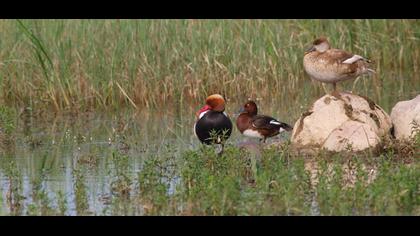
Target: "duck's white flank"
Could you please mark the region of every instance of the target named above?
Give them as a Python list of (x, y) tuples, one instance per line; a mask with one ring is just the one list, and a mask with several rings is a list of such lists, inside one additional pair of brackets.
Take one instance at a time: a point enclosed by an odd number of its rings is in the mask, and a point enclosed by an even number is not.
[(249, 129), (248, 129), (244, 131), (243, 134), (244, 135), (249, 137), (258, 138), (263, 138), (263, 136), (257, 131)]
[(274, 120), (272, 120), (268, 123), (276, 125), (280, 125), (282, 124)]
[(361, 59), (365, 59), (361, 56), (359, 55), (354, 55), (354, 56), (342, 62), (342, 63), (347, 64), (352, 64), (357, 61)]

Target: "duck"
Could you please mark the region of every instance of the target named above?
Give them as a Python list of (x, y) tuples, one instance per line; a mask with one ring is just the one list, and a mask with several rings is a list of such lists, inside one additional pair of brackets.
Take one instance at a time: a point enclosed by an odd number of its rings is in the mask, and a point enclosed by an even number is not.
[(227, 139), (231, 136), (233, 126), (231, 121), (225, 111), (225, 100), (222, 95), (218, 94), (212, 94), (206, 98), (205, 104), (196, 114), (196, 121), (194, 125), (194, 130), (197, 137), (202, 143), (207, 145), (216, 144), (224, 144)]
[(274, 118), (269, 116), (263, 115), (258, 115), (258, 108), (255, 102), (249, 99), (239, 111), (239, 115), (236, 120), (236, 125), (239, 131), (245, 136), (253, 138), (257, 138), (265, 143), (267, 138), (273, 137), (285, 131), (291, 131), (294, 129), (288, 123), (281, 122)]
[(371, 61), (368, 59), (361, 56), (343, 50), (331, 48), (330, 44), (326, 37), (321, 37), (314, 40), (310, 48), (306, 50), (303, 59), (304, 68), (307, 74), (313, 79), (325, 83), (332, 83), (335, 93), (337, 88), (336, 84), (341, 81), (353, 79), (357, 78), (362, 75), (376, 73), (373, 69), (369, 68)]

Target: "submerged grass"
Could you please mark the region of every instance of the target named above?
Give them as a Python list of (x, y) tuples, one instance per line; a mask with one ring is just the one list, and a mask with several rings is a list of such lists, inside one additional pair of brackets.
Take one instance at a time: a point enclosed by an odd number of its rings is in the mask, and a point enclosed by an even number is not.
[(74, 183), (74, 194), (75, 198), (74, 200), (76, 207), (76, 211), (78, 215), (88, 215), (89, 205), (88, 193), (86, 192), (88, 191), (85, 180), (85, 171), (81, 169), (83, 167), (77, 167), (73, 169)]
[(6, 203), (9, 211), (11, 215), (21, 215), (23, 210), (23, 202), (24, 198), (23, 194), (23, 181), (22, 176), (16, 164), (13, 160), (11, 160), (5, 167), (4, 171), (5, 175), (8, 180), (8, 184), (6, 192)]
[[(176, 108), (185, 107), (195, 101), (202, 100), (210, 93), (221, 93), (231, 100), (242, 101), (249, 97), (263, 99), (282, 107), (298, 107), (310, 97), (316, 97), (324, 92), (318, 83), (311, 82), (302, 69), (303, 51), (314, 38), (323, 35), (327, 36), (334, 47), (346, 49), (358, 54), (367, 56), (374, 61), (377, 73), (373, 78), (361, 80), (356, 88), (360, 94), (370, 96), (388, 111), (398, 99), (410, 98), (420, 91), (419, 67), (420, 63), (420, 22), (416, 20), (0, 20), (0, 31), (4, 32), (0, 46), (1, 68), (0, 72), (1, 100), (10, 106), (31, 108), (36, 113), (45, 108), (57, 111), (83, 111), (97, 109), (116, 109), (125, 106), (141, 109), (171, 105)], [(352, 84), (343, 84), (349, 89)]]

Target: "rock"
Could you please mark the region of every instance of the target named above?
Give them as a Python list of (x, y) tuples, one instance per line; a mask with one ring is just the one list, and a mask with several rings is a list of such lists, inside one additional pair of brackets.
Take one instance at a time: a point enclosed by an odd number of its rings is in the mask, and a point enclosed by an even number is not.
[(398, 102), (392, 109), (391, 114), (391, 118), (394, 128), (394, 136), (399, 140), (412, 138), (420, 129), (420, 95), (416, 95), (418, 96), (411, 100)]
[(306, 149), (311, 151), (323, 149), (336, 152), (347, 151), (361, 151), (370, 148), (378, 147), (383, 137), (389, 136), (392, 125), (391, 121), (387, 113), (380, 107), (368, 98), (349, 93), (342, 92), (336, 96), (326, 95), (316, 101), (312, 106), (310, 110), (302, 114), (294, 126), (291, 141), (294, 146), (301, 149)]

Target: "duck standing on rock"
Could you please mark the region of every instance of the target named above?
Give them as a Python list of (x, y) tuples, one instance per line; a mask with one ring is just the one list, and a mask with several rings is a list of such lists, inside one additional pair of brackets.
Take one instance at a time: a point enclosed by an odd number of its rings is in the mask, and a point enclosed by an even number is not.
[(224, 142), (229, 138), (232, 132), (232, 123), (230, 119), (224, 111), (225, 109), (225, 100), (220, 94), (214, 94), (206, 98), (206, 105), (201, 108), (196, 114), (197, 120), (194, 126), (194, 131), (199, 140), (203, 143), (208, 145), (213, 144), (222, 144), (222, 152)]
[(284, 131), (291, 131), (293, 128), (289, 125), (285, 123), (279, 121), (269, 116), (262, 115), (258, 115), (258, 109), (256, 103), (253, 101), (249, 101), (240, 109), (240, 114), (236, 120), (236, 124), (239, 131), (244, 135), (248, 137), (258, 138), (265, 143), (266, 139), (267, 138), (275, 136)]
[(373, 69), (369, 68), (371, 61), (359, 55), (354, 54), (338, 49), (331, 48), (329, 42), (324, 36), (315, 40), (310, 48), (306, 51), (303, 59), (304, 69), (312, 79), (325, 83), (332, 83), (334, 87), (334, 92), (336, 92), (336, 83), (341, 81), (358, 78), (360, 75), (376, 73)]

